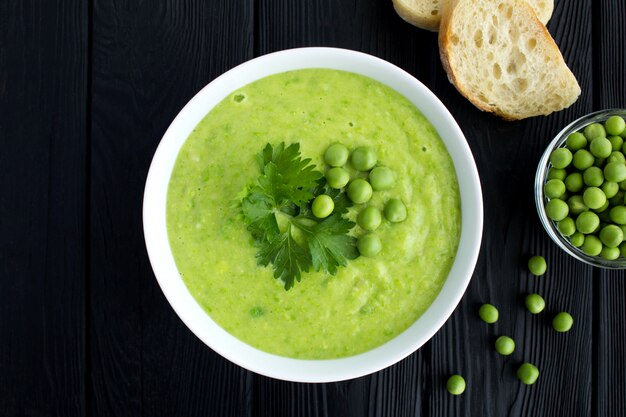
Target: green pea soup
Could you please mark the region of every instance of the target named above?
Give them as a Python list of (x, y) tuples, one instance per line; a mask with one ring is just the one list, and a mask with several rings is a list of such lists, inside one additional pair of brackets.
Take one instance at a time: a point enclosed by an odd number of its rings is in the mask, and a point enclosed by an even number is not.
[[(452, 161), (436, 130), (414, 105), (396, 91), (368, 77), (342, 71), (325, 69), (307, 69), (286, 72), (260, 79), (233, 92), (208, 113), (193, 131), (179, 152), (170, 180), (167, 197), (167, 229), (171, 248), (179, 272), (191, 294), (216, 323), (242, 341), (266, 352), (288, 357), (307, 359), (325, 359), (349, 356), (370, 350), (397, 336), (421, 316), (441, 290), (455, 257), (461, 230), (461, 205), (457, 178)], [(351, 150), (359, 146), (370, 146), (376, 151), (379, 165), (391, 167), (397, 178), (392, 189), (376, 192), (367, 205), (382, 209), (389, 198), (400, 198), (407, 206), (407, 219), (399, 224), (383, 221), (376, 231), (382, 243), (382, 252), (371, 258), (360, 256), (333, 275), (316, 272), (304, 273), (301, 281), (288, 291), (273, 276), (272, 268), (257, 265), (253, 240), (239, 214), (237, 202), (246, 186), (252, 184), (259, 174), (256, 156), (268, 142), (274, 144), (300, 142), (303, 157), (309, 158), (322, 171), (326, 170), (322, 155), (329, 145), (340, 141)], [(352, 207), (347, 215), (353, 222), (365, 204)], [(365, 232), (357, 225), (352, 233), (359, 237)]]

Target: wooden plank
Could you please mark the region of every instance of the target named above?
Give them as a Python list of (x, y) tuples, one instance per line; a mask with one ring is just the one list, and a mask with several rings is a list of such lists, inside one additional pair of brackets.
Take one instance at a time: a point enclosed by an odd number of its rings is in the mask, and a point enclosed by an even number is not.
[[(594, 400), (594, 415), (626, 416), (626, 385), (623, 376), (626, 371), (626, 354), (623, 342), (626, 338), (626, 305), (624, 301), (626, 294), (626, 274), (622, 271), (597, 270), (596, 305), (594, 316), (596, 327), (595, 385)], [(623, 24), (623, 17), (626, 13), (626, 4), (622, 1), (605, 1), (594, 2), (593, 18), (594, 32), (594, 60), (597, 64), (594, 75), (594, 108), (598, 110), (607, 108), (626, 107), (626, 73), (624, 73), (626, 40), (626, 29)]]
[(219, 74), (252, 56), (252, 5), (250, 1), (209, 2), (196, 0), (180, 1), (172, 0), (156, 2), (126, 1), (95, 1), (93, 13), (93, 84), (91, 194), (90, 342), (92, 400), (89, 412), (95, 416), (149, 416), (246, 415), (248, 408), (249, 374), (224, 360), (194, 337), (176, 316), (161, 293), (148, 262), (143, 239), (141, 213), (144, 182), (153, 153), (164, 131), (184, 104), (202, 87)]
[(86, 155), (87, 47), (87, 2), (82, 0), (34, 1), (5, 0), (0, 3), (0, 142), (3, 148), (0, 157), (0, 272), (0, 416), (82, 416), (85, 408), (84, 292), (85, 282)]
[[(581, 85), (583, 94), (571, 108), (550, 116), (515, 122), (504, 122), (475, 109), (453, 89), (441, 71), (434, 73), (430, 85), (456, 117), (468, 140), (475, 156), (482, 182), (485, 212), (485, 225), (480, 259), (466, 295), (451, 319), (432, 341), (430, 416), (532, 416), (539, 415), (562, 416), (590, 416), (592, 406), (592, 306), (593, 284), (591, 268), (573, 260), (552, 243), (540, 224), (534, 207), (533, 184), (536, 165), (546, 145), (562, 126), (591, 109), (592, 78), (591, 31), (588, 19), (591, 12), (591, 1), (556, 1), (553, 17), (548, 27)], [(518, 382), (515, 373), (518, 366), (527, 360), (538, 365), (541, 375), (537, 384), (527, 387)], [(570, 311), (575, 319), (575, 328), (567, 334), (557, 334), (551, 327), (551, 317), (560, 310)], [(453, 372), (466, 376), (468, 391), (460, 397), (449, 396), (445, 388), (445, 380)], [(544, 255), (549, 263), (548, 273), (542, 278), (530, 276), (525, 265), (528, 257), (534, 254)], [(535, 318), (524, 309), (524, 296), (536, 291), (546, 299), (547, 310)], [(493, 303), (500, 309), (500, 320), (494, 325), (486, 325), (477, 317), (477, 311), (482, 303)], [(495, 352), (493, 344), (498, 335), (510, 335), (516, 342), (516, 352), (510, 357), (502, 357)]]

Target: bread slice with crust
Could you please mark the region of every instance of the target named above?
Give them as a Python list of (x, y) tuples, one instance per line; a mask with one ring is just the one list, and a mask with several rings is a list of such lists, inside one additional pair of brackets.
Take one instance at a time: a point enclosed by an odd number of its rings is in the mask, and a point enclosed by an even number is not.
[[(445, 0), (393, 0), (393, 4), (396, 11), (401, 18), (411, 24), (420, 28), (432, 31), (438, 31), (439, 29), (442, 12), (442, 5)], [(542, 23), (547, 24), (552, 14), (554, 6), (554, 0), (526, 0), (530, 6), (534, 9), (539, 19)]]
[(546, 115), (570, 106), (580, 95), (581, 90), (575, 77), (567, 66), (557, 46), (545, 27), (537, 18), (533, 10), (523, 0), (450, 0), (444, 10), (439, 37), (440, 56), (449, 79), (464, 96), (480, 109), (494, 113), (509, 121), (540, 115)]

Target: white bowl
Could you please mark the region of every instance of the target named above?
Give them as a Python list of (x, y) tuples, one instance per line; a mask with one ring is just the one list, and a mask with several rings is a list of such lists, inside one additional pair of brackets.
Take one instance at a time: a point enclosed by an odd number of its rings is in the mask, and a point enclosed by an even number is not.
[[(205, 87), (181, 110), (164, 135), (155, 153), (146, 182), (143, 211), (144, 233), (148, 253), (155, 275), (166, 297), (178, 315), (194, 334), (220, 355), (247, 369), (270, 377), (299, 382), (328, 382), (350, 379), (371, 373), (392, 365), (415, 351), (430, 339), (451, 315), (466, 289), (472, 275), (480, 248), (483, 220), (482, 196), (478, 174), (471, 151), (461, 130), (447, 109), (431, 91), (405, 71), (381, 59), (354, 51), (331, 48), (300, 48), (273, 53), (253, 59), (230, 70)], [(179, 274), (169, 245), (166, 224), (166, 196), (169, 181), (179, 150), (193, 129), (210, 110), (231, 92), (258, 79), (277, 73), (304, 68), (328, 68), (349, 71), (370, 77), (389, 86), (404, 95), (429, 119), (439, 133), (451, 156), (457, 173), (461, 198), (462, 229), (456, 257), (443, 288), (427, 311), (404, 332), (381, 346), (356, 356), (327, 360), (304, 360), (282, 357), (261, 351), (237, 339), (217, 325), (192, 297)]]

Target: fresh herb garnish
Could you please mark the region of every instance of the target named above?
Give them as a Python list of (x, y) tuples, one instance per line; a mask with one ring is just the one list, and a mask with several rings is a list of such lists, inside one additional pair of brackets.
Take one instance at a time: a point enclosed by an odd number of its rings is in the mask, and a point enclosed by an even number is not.
[[(316, 170), (310, 159), (302, 159), (298, 142), (285, 147), (284, 143), (274, 146), (267, 144), (257, 158), (261, 174), (254, 185), (250, 187), (245, 196), (241, 201), (241, 208), (244, 220), (255, 241), (258, 262), (265, 267), (271, 263), (274, 270), (274, 277), (283, 281), (286, 290), (292, 288), (295, 282), (301, 280), (302, 273), (310, 270), (321, 271), (335, 275), (338, 267), (347, 265), (347, 260), (358, 257), (355, 238), (347, 234), (356, 224), (342, 217), (351, 205), (344, 192), (328, 188), (322, 173)], [(332, 215), (324, 219), (317, 219), (311, 212), (311, 200), (321, 194), (326, 194), (333, 198), (335, 209)]]

